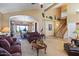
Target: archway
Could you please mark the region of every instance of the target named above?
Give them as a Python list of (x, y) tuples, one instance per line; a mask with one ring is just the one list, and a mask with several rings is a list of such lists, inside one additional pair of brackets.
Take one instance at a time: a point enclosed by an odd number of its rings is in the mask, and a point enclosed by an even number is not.
[[(22, 34), (26, 32), (32, 32), (37, 31), (37, 28), (35, 24), (37, 23), (38, 25), (38, 23), (35, 19), (35, 18), (31, 16), (21, 15), (15, 15), (17, 16), (12, 16), (9, 18), (10, 22), (10, 32), (11, 36), (17, 36), (17, 34), (18, 34), (22, 37), (20, 38), (23, 38), (23, 35)], [(20, 34), (21, 34), (22, 35), (20, 35)]]

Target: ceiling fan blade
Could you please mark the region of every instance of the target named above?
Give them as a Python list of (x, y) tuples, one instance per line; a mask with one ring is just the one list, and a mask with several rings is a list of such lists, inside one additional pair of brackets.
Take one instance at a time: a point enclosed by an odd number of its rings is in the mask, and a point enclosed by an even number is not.
[(37, 3), (32, 3), (32, 5), (36, 4)]

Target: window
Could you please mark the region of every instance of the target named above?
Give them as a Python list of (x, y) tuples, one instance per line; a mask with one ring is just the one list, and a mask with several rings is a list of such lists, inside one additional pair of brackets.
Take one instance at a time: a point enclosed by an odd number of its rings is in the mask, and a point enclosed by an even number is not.
[(25, 26), (17, 25), (17, 29), (16, 30), (17, 32), (24, 31), (28, 31), (28, 26)]

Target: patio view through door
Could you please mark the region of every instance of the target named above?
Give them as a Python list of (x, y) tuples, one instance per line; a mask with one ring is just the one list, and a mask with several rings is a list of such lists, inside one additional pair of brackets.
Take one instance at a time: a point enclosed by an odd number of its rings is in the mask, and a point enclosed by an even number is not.
[(16, 29), (16, 33), (21, 37), (19, 38), (24, 38), (23, 35), (25, 33), (28, 31), (28, 26), (26, 25), (18, 25), (15, 27), (17, 27)]

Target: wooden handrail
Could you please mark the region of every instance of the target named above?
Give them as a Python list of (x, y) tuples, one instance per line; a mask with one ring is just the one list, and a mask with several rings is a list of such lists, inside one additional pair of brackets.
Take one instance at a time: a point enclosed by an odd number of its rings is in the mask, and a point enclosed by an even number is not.
[(66, 23), (64, 21), (63, 23), (59, 25), (56, 31), (56, 33), (59, 32), (62, 27), (66, 25)]
[(66, 25), (63, 27), (62, 28), (58, 33), (58, 35), (61, 35), (62, 39), (67, 29), (67, 26)]
[(63, 24), (59, 31), (58, 32), (62, 31), (66, 26), (66, 24)]
[(67, 29), (67, 25), (65, 20), (64, 23), (63, 21), (61, 25), (59, 25), (59, 26), (56, 32), (55, 32), (57, 37), (59, 37), (63, 38), (64, 35)]

